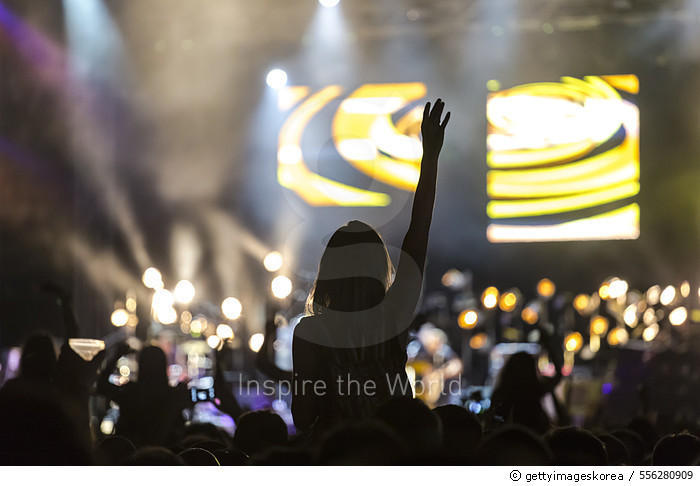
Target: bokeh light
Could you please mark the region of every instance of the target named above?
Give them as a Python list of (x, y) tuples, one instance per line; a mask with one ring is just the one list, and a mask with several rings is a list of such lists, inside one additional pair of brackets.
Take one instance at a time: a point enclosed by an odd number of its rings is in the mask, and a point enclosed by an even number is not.
[(288, 77), (286, 72), (280, 69), (273, 69), (267, 74), (266, 78), (266, 82), (269, 87), (273, 89), (279, 89), (285, 86), (287, 82)]
[(153, 267), (149, 267), (143, 274), (142, 280), (145, 286), (152, 289), (158, 289), (163, 287), (162, 275), (157, 269)]
[(635, 327), (637, 324), (637, 306), (634, 304), (630, 304), (625, 310), (623, 314), (623, 319), (626, 324), (631, 327)]
[(153, 308), (157, 311), (168, 307), (172, 307), (174, 303), (174, 297), (172, 293), (166, 289), (157, 289), (153, 296)]
[(669, 285), (660, 293), (659, 301), (662, 305), (667, 306), (671, 304), (675, 300), (676, 296), (676, 290), (674, 286)]
[(627, 343), (629, 339), (629, 335), (625, 328), (618, 327), (611, 330), (607, 336), (607, 340), (609, 345), (614, 346), (623, 345)]
[(264, 342), (264, 335), (261, 333), (255, 333), (250, 337), (249, 342), (249, 348), (254, 352), (259, 352)]
[(472, 349), (481, 349), (485, 347), (488, 343), (488, 339), (486, 333), (479, 333), (470, 338), (469, 344)]
[(612, 279), (608, 285), (608, 294), (610, 299), (617, 299), (625, 295), (628, 289), (628, 283), (624, 280), (619, 279), (615, 278), (616, 279)]
[(597, 335), (604, 335), (608, 328), (608, 319), (602, 316), (598, 316), (591, 317), (590, 326), (590, 333)]
[(217, 325), (216, 331), (216, 335), (222, 340), (233, 339), (234, 335), (233, 329), (227, 324), (221, 324)]
[(274, 278), (271, 284), (271, 289), (274, 296), (280, 299), (283, 299), (290, 295), (292, 288), (292, 283), (290, 279), (285, 276), (281, 275)]
[(183, 304), (187, 304), (191, 303), (195, 296), (195, 287), (190, 281), (186, 280), (180, 280), (176, 285), (174, 289), (174, 297), (176, 301)]
[(204, 329), (206, 328), (207, 324), (206, 320), (202, 318), (198, 318), (191, 321), (190, 326), (190, 331), (191, 333), (196, 335), (201, 334)]
[(680, 290), (679, 288), (682, 297), (686, 298), (689, 296), (690, 292), (690, 284), (688, 281), (684, 281), (681, 283)]
[(505, 293), (501, 296), (499, 302), (499, 307), (502, 311), (507, 312), (511, 312), (515, 309), (517, 302), (517, 297), (515, 293), (510, 291)]
[(647, 290), (646, 295), (646, 300), (649, 305), (656, 305), (659, 301), (661, 290), (659, 285), (654, 285)]
[(170, 307), (165, 307), (161, 308), (156, 311), (156, 319), (161, 323), (166, 325), (173, 324), (177, 319), (177, 313), (171, 305)]
[(657, 323), (653, 323), (644, 329), (642, 336), (644, 340), (645, 341), (649, 342), (653, 340), (658, 334), (659, 330), (659, 326)]
[(485, 308), (490, 309), (494, 308), (498, 304), (499, 292), (496, 287), (490, 286), (483, 291), (482, 296), (482, 303)]
[(458, 290), (464, 287), (467, 281), (466, 276), (460, 271), (453, 268), (446, 271), (441, 280), (442, 284), (446, 287), (450, 288), (454, 290)]
[(673, 326), (677, 326), (682, 325), (687, 320), (688, 314), (687, 309), (682, 306), (674, 309), (670, 312), (669, 316), (669, 320)]
[(532, 306), (528, 306), (523, 309), (521, 313), (521, 317), (526, 324), (534, 325), (538, 321), (539, 317), (538, 311)]
[(212, 335), (208, 337), (206, 341), (210, 348), (215, 349), (217, 349), (221, 343), (221, 339), (215, 334), (212, 334)]
[(119, 327), (126, 325), (129, 319), (129, 313), (124, 309), (116, 309), (111, 315), (111, 322), (114, 326)]
[(263, 264), (266, 270), (270, 272), (274, 272), (279, 270), (283, 264), (283, 257), (281, 253), (277, 251), (270, 252), (264, 257)]
[(586, 294), (578, 294), (574, 299), (573, 303), (574, 307), (579, 313), (584, 313), (587, 308), (590, 302), (590, 297)]
[(471, 329), (475, 327), (478, 321), (478, 315), (476, 311), (469, 309), (470, 310), (465, 310), (460, 313), (458, 320), (458, 324), (460, 328), (467, 329)]
[(551, 280), (547, 278), (543, 278), (538, 282), (537, 287), (537, 293), (544, 298), (548, 298), (552, 297), (556, 290), (556, 286)]
[(570, 352), (574, 353), (578, 352), (581, 348), (583, 343), (583, 339), (582, 335), (578, 332), (572, 332), (566, 336), (564, 342), (566, 350)]
[(228, 297), (222, 302), (221, 307), (222, 311), (227, 318), (233, 320), (237, 319), (241, 315), (242, 311), (242, 304), (237, 298), (233, 297)]

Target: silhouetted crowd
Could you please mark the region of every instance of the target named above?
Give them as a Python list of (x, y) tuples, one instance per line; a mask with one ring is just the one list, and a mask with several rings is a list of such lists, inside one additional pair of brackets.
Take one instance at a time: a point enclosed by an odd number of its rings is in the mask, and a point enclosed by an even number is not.
[[(339, 422), (325, 429), (311, 429), (291, 435), (284, 420), (272, 410), (243, 411), (221, 381), (221, 376), (217, 371), (218, 406), (236, 419), (234, 436), (209, 423), (186, 423), (182, 411), (191, 405), (186, 386), (169, 387), (166, 374), (167, 359), (160, 347), (145, 346), (139, 354), (139, 379), (122, 386), (113, 385), (105, 378), (112, 372), (117, 358), (130, 350), (125, 346), (117, 346), (112, 359), (104, 361), (105, 352), (86, 362), (65, 343), (57, 356), (50, 336), (42, 334), (29, 337), (23, 349), (18, 376), (7, 381), (0, 390), (0, 465), (392, 465), (415, 464), (448, 465), (699, 465), (700, 441), (691, 425), (684, 424), (685, 429), (662, 434), (651, 420), (641, 417), (632, 417), (626, 427), (613, 430), (589, 430), (568, 426), (555, 426), (544, 412), (540, 401), (550, 385), (535, 373), (534, 359), (525, 353), (513, 355), (503, 368), (488, 412), (477, 416), (461, 405), (444, 405), (432, 409), (416, 398), (394, 397), (380, 405), (371, 416)], [(115, 435), (101, 436), (89, 411), (89, 398), (98, 392), (119, 405), (120, 413)]]

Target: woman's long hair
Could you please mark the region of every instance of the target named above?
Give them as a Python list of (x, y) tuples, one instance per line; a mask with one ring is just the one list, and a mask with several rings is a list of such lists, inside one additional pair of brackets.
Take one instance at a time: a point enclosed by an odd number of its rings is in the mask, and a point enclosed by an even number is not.
[(393, 272), (393, 267), (386, 247), (381, 237), (371, 226), (359, 221), (353, 221), (339, 228), (331, 237), (320, 261), (317, 278), (307, 300), (306, 307), (307, 314), (314, 315), (322, 314), (326, 310), (341, 312), (350, 312), (368, 309), (380, 303), (384, 297), (391, 283)]

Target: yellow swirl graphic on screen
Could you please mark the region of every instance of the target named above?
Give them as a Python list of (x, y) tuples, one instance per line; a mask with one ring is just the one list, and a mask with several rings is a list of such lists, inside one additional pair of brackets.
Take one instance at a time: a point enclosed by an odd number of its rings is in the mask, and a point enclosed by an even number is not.
[[(365, 84), (341, 101), (332, 121), (331, 135), (340, 160), (346, 161), (359, 171), (372, 179), (403, 190), (413, 191), (417, 184), (422, 154), (422, 147), (419, 138), (420, 123), (422, 118), (422, 106), (411, 109), (394, 123), (392, 116), (413, 102), (425, 96), (426, 89), (423, 83), (399, 83), (395, 84)], [(277, 158), (278, 162), (277, 176), (279, 184), (293, 191), (311, 206), (387, 206), (392, 201), (388, 194), (355, 187), (322, 176), (310, 170), (304, 158), (301, 142), (304, 131), (313, 118), (331, 102), (341, 97), (343, 90), (340, 86), (328, 86), (310, 95), (310, 88), (296, 85), (279, 91), (278, 105), (283, 111), (298, 105), (286, 120), (279, 133)]]
[(490, 198), (486, 211), (491, 221), (487, 231), (488, 239), (493, 242), (620, 239), (636, 239), (639, 235), (639, 205), (632, 200), (639, 192), (639, 112), (635, 105), (621, 96), (622, 91), (632, 94), (638, 93), (638, 79), (631, 75), (592, 77), (581, 79), (563, 77), (559, 83), (535, 83), (520, 86), (490, 94), (487, 103), (488, 134), (487, 139), (487, 193)]

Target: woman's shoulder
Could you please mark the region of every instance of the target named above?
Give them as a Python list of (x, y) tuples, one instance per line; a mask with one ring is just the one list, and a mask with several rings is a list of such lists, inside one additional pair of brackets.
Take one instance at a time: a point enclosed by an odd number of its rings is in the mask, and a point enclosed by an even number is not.
[(296, 338), (300, 338), (309, 341), (313, 341), (313, 336), (319, 333), (321, 322), (320, 316), (309, 315), (302, 318), (294, 328), (293, 335)]

